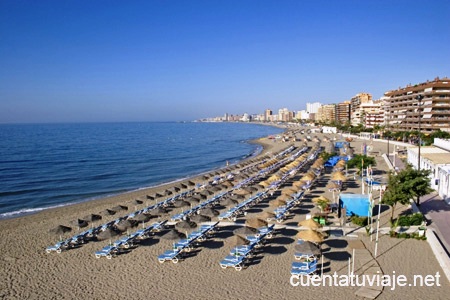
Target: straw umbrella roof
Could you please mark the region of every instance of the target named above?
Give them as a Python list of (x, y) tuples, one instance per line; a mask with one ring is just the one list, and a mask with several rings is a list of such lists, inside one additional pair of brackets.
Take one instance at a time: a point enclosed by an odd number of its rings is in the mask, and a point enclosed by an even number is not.
[(116, 206), (110, 209), (117, 212), (120, 211), (124, 210), (128, 210), (128, 207), (123, 205), (120, 205)]
[(90, 222), (100, 220), (102, 219), (102, 216), (97, 214), (90, 214), (85, 216), (81, 219), (88, 222)]
[(191, 217), (190, 216), (190, 220), (198, 223), (211, 221), (211, 217), (199, 214), (196, 214)]
[(72, 230), (72, 228), (67, 226), (62, 225), (58, 225), (58, 226), (48, 231), (51, 233), (58, 235), (73, 231)]
[(122, 232), (125, 231), (130, 228), (133, 227), (134, 224), (132, 220), (131, 220), (125, 219), (127, 220), (122, 220), (115, 226), (117, 230), (122, 231)]
[(332, 174), (331, 179), (332, 180), (345, 181), (347, 179), (345, 175), (343, 173), (339, 172), (336, 172)]
[(331, 190), (333, 189), (337, 190), (335, 189), (339, 190), (341, 188), (340, 185), (335, 182), (330, 182), (327, 186), (327, 188)]
[(88, 226), (88, 222), (84, 220), (80, 219), (76, 219), (78, 220), (74, 220), (70, 222), (71, 224), (79, 227), (80, 228)]
[(108, 209), (106, 209), (102, 211), (101, 210), (100, 214), (105, 215), (112, 215), (116, 214), (116, 211)]
[(184, 236), (186, 235), (182, 233), (175, 229), (172, 229), (170, 230), (162, 236), (163, 239), (174, 240), (178, 239), (186, 237)]
[(103, 240), (109, 239), (113, 237), (118, 235), (118, 233), (111, 228), (106, 228), (105, 230), (100, 232), (95, 235), (97, 239), (98, 240), (102, 241)]
[(239, 195), (246, 195), (251, 193), (251, 192), (245, 189), (240, 189), (233, 191), (234, 194)]
[(147, 214), (141, 213), (139, 214), (138, 214), (132, 217), (131, 220), (139, 222), (147, 222), (150, 218), (151, 217)]
[(300, 180), (295, 182), (291, 185), (296, 188), (300, 188), (305, 185), (306, 185), (306, 182), (302, 180)]
[(222, 200), (221, 199), (220, 204), (221, 204), (225, 206), (234, 205), (238, 204), (240, 202), (231, 198), (226, 198)]
[(297, 193), (298, 190), (294, 188), (290, 187), (288, 187), (281, 190), (281, 192), (282, 195), (291, 195)]
[(256, 228), (249, 226), (243, 226), (238, 228), (233, 231), (234, 234), (251, 235), (258, 233), (258, 230)]
[(275, 217), (275, 214), (271, 212), (266, 211), (261, 213), (258, 216), (258, 218), (264, 219), (271, 218)]
[(309, 229), (310, 230), (301, 231), (297, 233), (296, 237), (303, 240), (312, 242), (316, 243), (320, 243), (323, 242), (324, 239), (322, 234), (316, 231)]
[(254, 228), (266, 227), (268, 225), (267, 221), (263, 220), (264, 219), (254, 218), (250, 218), (246, 220), (246, 225), (247, 225)]
[(236, 246), (243, 245), (248, 245), (250, 242), (246, 239), (243, 237), (239, 235), (234, 235), (231, 240), (232, 245)]
[(287, 202), (287, 201), (280, 199), (276, 199), (273, 201), (271, 201), (269, 205), (273, 207), (275, 206), (276, 207), (285, 205)]
[(300, 221), (298, 224), (298, 226), (301, 226), (306, 227), (312, 229), (317, 229), (321, 227), (321, 225), (312, 219), (305, 219), (307, 220)]
[(194, 222), (186, 220), (184, 220), (175, 224), (175, 227), (182, 229), (189, 229), (197, 227), (197, 224)]
[(314, 179), (315, 177), (310, 174), (306, 174), (299, 180), (304, 181), (310, 181)]
[(186, 207), (190, 207), (190, 203), (186, 201), (182, 200), (177, 200), (179, 201), (175, 201), (173, 204), (173, 206), (177, 208)]
[(279, 199), (286, 202), (287, 200), (291, 199), (290, 195), (286, 194), (282, 194), (275, 199)]
[(313, 255), (318, 256), (321, 254), (321, 250), (319, 246), (313, 243), (308, 241), (304, 241), (303, 243), (296, 244), (294, 247), (295, 250), (303, 254), (309, 254)]
[(267, 181), (263, 181), (258, 184), (264, 187), (267, 187), (271, 184)]
[(220, 214), (218, 211), (211, 208), (205, 208), (200, 210), (200, 214), (208, 216), (216, 216)]

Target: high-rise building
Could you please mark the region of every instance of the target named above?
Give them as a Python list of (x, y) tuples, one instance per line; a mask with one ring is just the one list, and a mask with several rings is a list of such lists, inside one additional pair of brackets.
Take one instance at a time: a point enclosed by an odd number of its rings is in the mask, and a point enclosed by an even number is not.
[(349, 101), (345, 101), (336, 105), (336, 121), (340, 124), (344, 125), (350, 123), (351, 109), (351, 102)]
[(267, 109), (266, 108), (264, 115), (264, 121), (271, 121), (272, 111), (273, 110)]
[(336, 110), (336, 105), (334, 104), (328, 104), (326, 105), (322, 105), (318, 110), (318, 112), (316, 118), (317, 121), (320, 121), (328, 124), (335, 121), (336, 119), (336, 114), (335, 116)]
[[(387, 97), (385, 106), (387, 110), (387, 122), (391, 131), (413, 131), (419, 129), (419, 119), (420, 123), (421, 131), (428, 132), (437, 130), (450, 131), (450, 79), (446, 77), (442, 79), (436, 78), (432, 81), (428, 81), (413, 85), (410, 84), (403, 88), (386, 92), (385, 95)], [(423, 97), (419, 104), (418, 96)]]
[(362, 103), (372, 103), (372, 95), (368, 93), (358, 93), (358, 94), (351, 98), (351, 125), (356, 126), (363, 123), (363, 115), (360, 109)]
[(307, 113), (312, 113), (316, 114), (318, 113), (318, 109), (322, 106), (322, 104), (318, 102), (313, 102), (315, 103), (307, 103), (306, 105), (306, 109)]

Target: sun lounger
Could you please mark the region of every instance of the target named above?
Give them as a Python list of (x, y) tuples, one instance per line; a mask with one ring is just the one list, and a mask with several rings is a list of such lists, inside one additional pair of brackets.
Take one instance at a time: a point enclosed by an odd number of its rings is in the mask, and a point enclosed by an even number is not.
[(117, 254), (119, 251), (118, 247), (117, 247), (113, 245), (109, 245), (105, 247), (102, 250), (95, 252), (95, 256), (96, 258), (105, 257), (108, 259), (111, 259), (113, 255)]
[(47, 247), (46, 250), (47, 253), (55, 252), (60, 253), (63, 251), (61, 250), (65, 250), (71, 246), (68, 244), (68, 240), (64, 240), (66, 241), (61, 241), (52, 246)]
[(312, 263), (314, 264), (310, 264), (304, 265), (300, 268), (298, 268), (296, 264), (294, 267), (294, 265), (292, 266), (291, 271), (291, 275), (296, 277), (299, 278), (300, 276), (307, 275), (313, 275), (317, 270), (317, 263)]
[(168, 250), (166, 251), (162, 254), (158, 256), (158, 260), (160, 263), (164, 263), (166, 261), (171, 261), (176, 264), (177, 263), (178, 263), (180, 256), (181, 258), (183, 248), (175, 248), (177, 249)]
[(221, 268), (225, 269), (229, 267), (231, 267), (235, 268), (236, 271), (241, 271), (243, 267), (248, 259), (246, 256), (234, 256), (230, 255), (230, 256), (225, 257), (225, 259), (220, 262), (220, 264)]

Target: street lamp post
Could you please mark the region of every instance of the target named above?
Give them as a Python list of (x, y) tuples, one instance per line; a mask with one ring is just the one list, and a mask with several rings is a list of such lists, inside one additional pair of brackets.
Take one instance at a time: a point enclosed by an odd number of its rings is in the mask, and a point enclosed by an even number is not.
[[(422, 99), (424, 98), (424, 96), (419, 94), (419, 95), (416, 96), (416, 100), (418, 101), (418, 143), (418, 170), (420, 173), (420, 168), (421, 150), (421, 118), (420, 111)], [(416, 202), (418, 207), (420, 204), (420, 197), (418, 194), (417, 199), (417, 201)]]

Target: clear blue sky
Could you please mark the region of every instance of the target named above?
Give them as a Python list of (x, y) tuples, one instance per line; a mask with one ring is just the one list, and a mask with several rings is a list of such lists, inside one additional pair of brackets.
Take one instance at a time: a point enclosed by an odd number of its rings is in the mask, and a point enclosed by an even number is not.
[(407, 84), (450, 75), (450, 1), (377, 0), (283, 1), (242, 0), (128, 1), (0, 0), (0, 123), (23, 122), (76, 122), (189, 120), (228, 113), (262, 113), (267, 107), (275, 110), (284, 107), (294, 110), (306, 109), (306, 102), (337, 103), (348, 99), (360, 92), (369, 92), (377, 99), (387, 91)]

